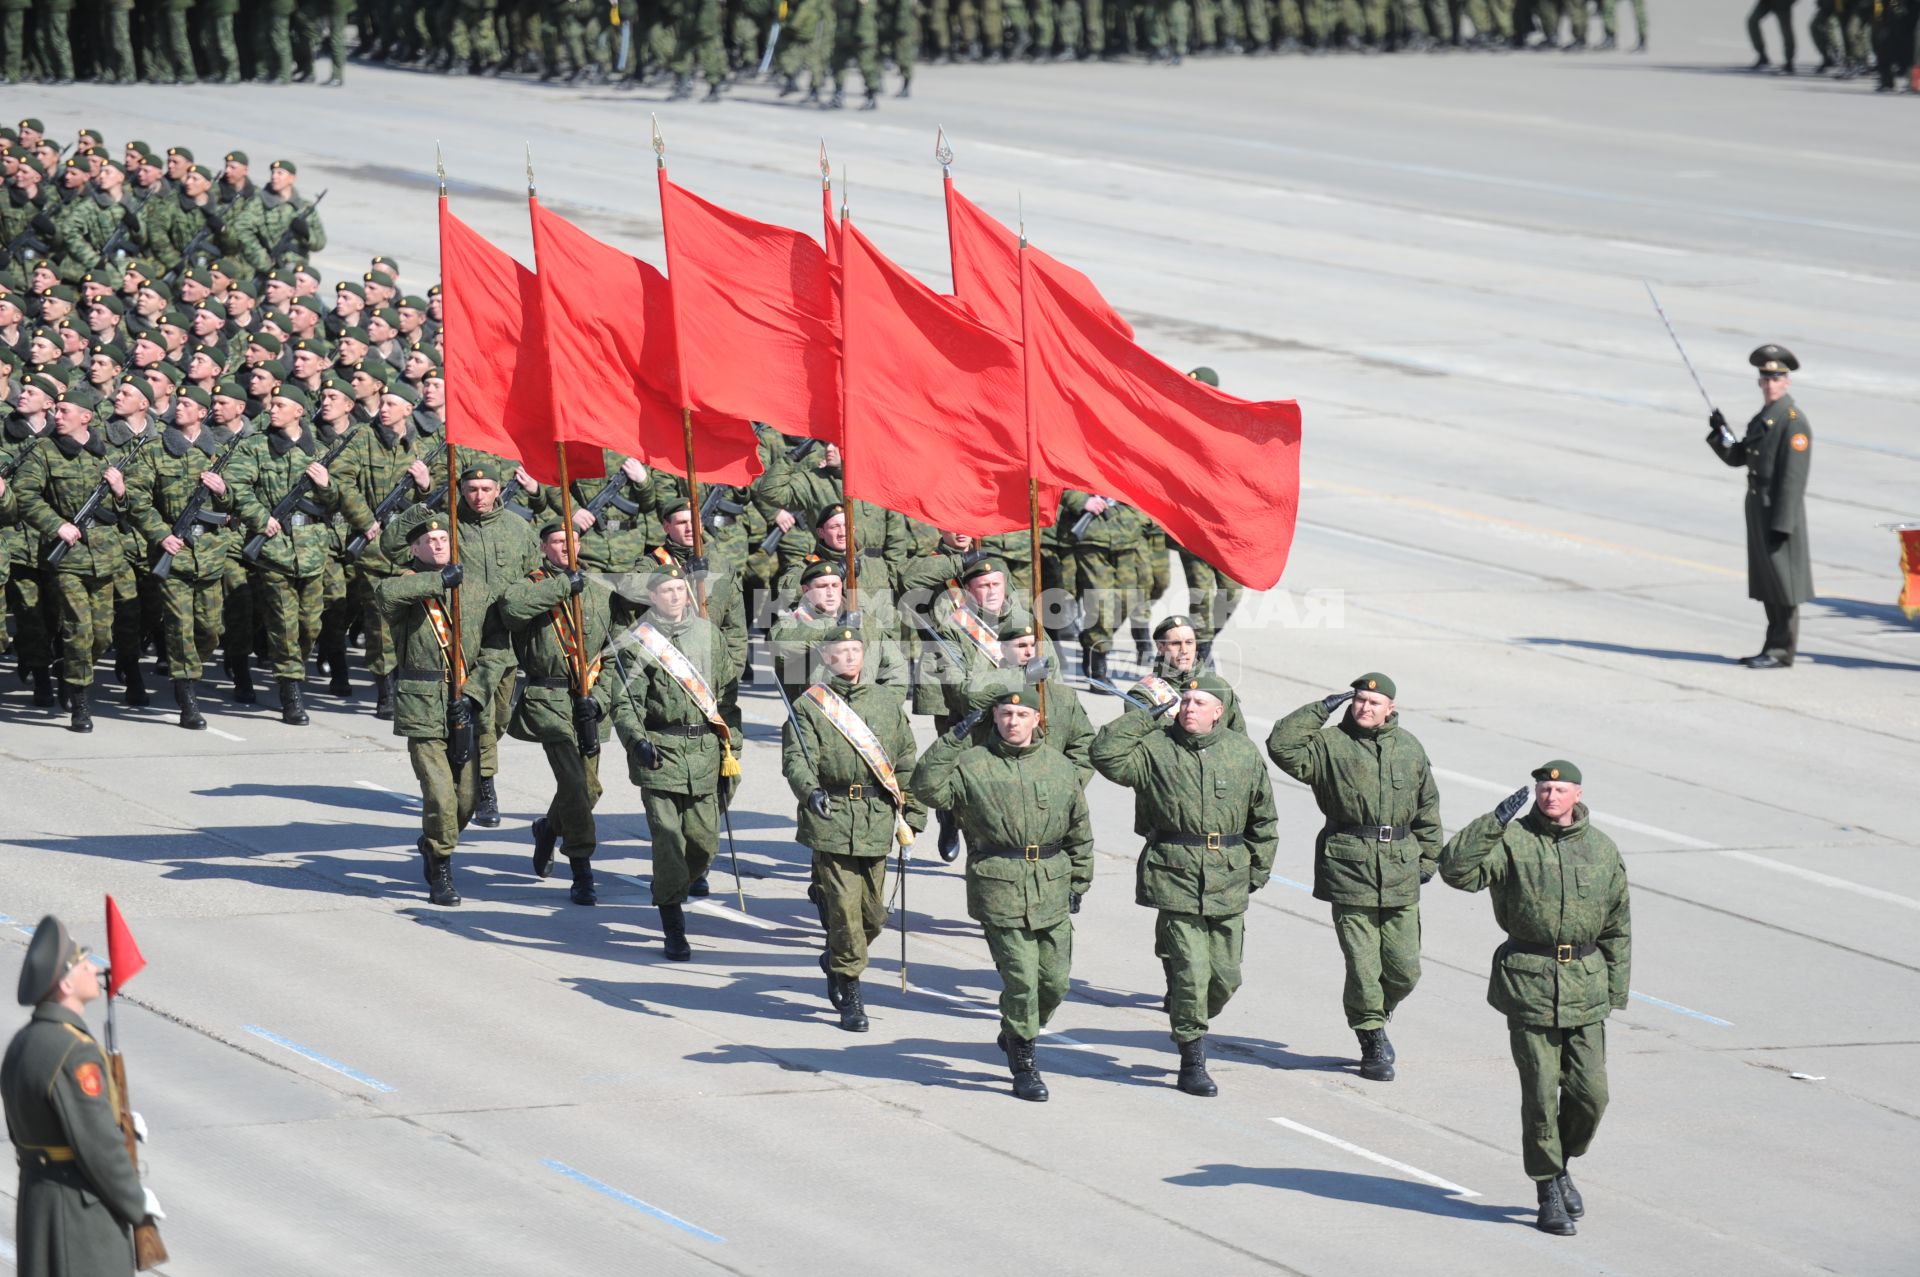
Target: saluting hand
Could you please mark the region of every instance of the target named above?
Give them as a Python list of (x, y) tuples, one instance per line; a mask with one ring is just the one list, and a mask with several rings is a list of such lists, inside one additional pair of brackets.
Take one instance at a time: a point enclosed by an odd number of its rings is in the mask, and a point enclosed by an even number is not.
[(957, 721), (949, 731), (948, 736), (957, 743), (963, 743), (969, 738), (987, 712), (984, 708), (976, 709)]
[(1504, 828), (1526, 805), (1532, 791), (1530, 786), (1523, 786), (1501, 802), (1495, 809), (1493, 813), (1500, 826)]
[(1350, 689), (1343, 692), (1331, 694), (1323, 698), (1322, 702), (1323, 712), (1331, 714), (1345, 703), (1353, 699), (1355, 692)]

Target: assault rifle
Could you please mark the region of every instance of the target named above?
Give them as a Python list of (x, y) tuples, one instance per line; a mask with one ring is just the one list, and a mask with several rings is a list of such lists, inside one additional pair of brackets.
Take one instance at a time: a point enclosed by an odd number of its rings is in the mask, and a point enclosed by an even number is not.
[[(410, 474), (404, 474), (373, 509), (373, 521), (384, 527), (395, 513), (408, 504), (408, 499), (418, 488)], [(345, 547), (345, 555), (349, 561), (355, 561), (362, 555), (368, 544), (368, 534), (364, 530), (350, 538)], [(443, 438), (430, 453), (417, 459), (425, 462), (430, 469), (445, 451), (446, 445)]]
[(306, 208), (293, 218), (269, 252), (269, 260), (277, 264), (283, 260), (283, 256), (291, 246), (290, 241), (297, 234), (304, 234), (312, 213), (326, 197), (327, 191), (323, 190), (319, 196)]
[[(304, 472), (285, 496), (270, 511), (270, 520), (282, 522), (297, 513), (316, 518), (325, 518), (326, 512), (313, 503), (308, 496), (313, 487), (311, 478)], [(320, 466), (326, 467), (331, 465), (363, 427), (364, 422), (349, 429), (319, 461)], [(264, 530), (253, 534), (243, 546), (242, 557), (249, 562), (256, 562), (268, 538)]]
[[(203, 484), (199, 484), (171, 529), (171, 535), (185, 541), (193, 539), (201, 528), (223, 526), (231, 522), (231, 515), (203, 508), (211, 491)], [(151, 570), (154, 577), (162, 580), (169, 579), (174, 554), (162, 549)], [(212, 473), (219, 474), (236, 453), (243, 436), (236, 436), (208, 470)]]
[[(97, 525), (102, 525), (117, 528), (119, 523), (118, 515), (101, 507), (112, 497), (111, 486), (104, 476), (71, 518), (66, 520), (80, 530), (83, 542), (89, 529)], [(139, 450), (159, 435), (158, 429), (150, 429), (145, 435), (136, 436), (130, 449), (120, 458), (109, 463), (109, 469), (119, 469), (124, 478), (125, 468), (120, 462), (130, 460), (138, 454)], [(57, 568), (78, 542), (71, 543), (57, 539), (44, 560), (47, 568)]]

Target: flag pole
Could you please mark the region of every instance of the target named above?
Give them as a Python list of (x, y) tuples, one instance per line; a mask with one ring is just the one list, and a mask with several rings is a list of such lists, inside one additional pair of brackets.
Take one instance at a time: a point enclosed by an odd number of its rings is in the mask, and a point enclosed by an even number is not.
[[(1022, 196), (1020, 211), (1019, 256), (1021, 312), (1021, 353), (1023, 392), (1023, 412), (1026, 427), (1031, 571), (1030, 589), (1037, 653), (1046, 642), (1046, 630), (1042, 622), (1042, 564), (1039, 510), (1039, 495), (1036, 466), (1036, 429), (1032, 410), (1031, 365), (1028, 343), (1027, 306), (1027, 244)], [(1040, 727), (1044, 730), (1047, 724), (1047, 688), (1044, 679), (1039, 688)]]
[[(846, 374), (848, 343), (848, 326), (844, 323), (845, 307), (845, 264), (839, 274), (840, 310), (843, 318), (839, 404), (842, 427), (840, 444), (844, 513), (847, 531), (845, 610), (850, 613), (858, 609), (857, 586), (857, 556), (855, 501), (851, 489), (850, 455), (844, 425), (847, 417)], [(844, 240), (850, 218), (848, 182), (843, 171), (841, 214), (841, 234)]]
[[(450, 592), (451, 631), (449, 649), (451, 688), (455, 705), (464, 694), (465, 670), (462, 649), (462, 612), (461, 587), (456, 584)], [(451, 418), (447, 428), (447, 506), (450, 547), (450, 563), (460, 563), (459, 534), (459, 468), (457, 448), (451, 437)], [(443, 206), (448, 198), (443, 157), (436, 141), (436, 167), (440, 200)]]
[[(700, 516), (701, 500), (697, 475), (691, 405), (687, 390), (683, 364), (680, 358), (677, 296), (671, 285), (672, 268), (666, 194), (665, 144), (656, 116), (651, 116), (651, 144), (656, 156), (656, 167), (661, 197), (663, 246), (668, 246), (670, 308), (675, 316), (675, 368), (682, 400), (681, 419), (690, 508), (692, 515), (692, 550), (695, 557), (703, 556), (703, 530)], [(694, 593), (697, 611), (703, 618), (708, 614), (705, 581), (694, 582)]]
[(958, 278), (952, 229), (951, 208), (951, 165), (955, 155), (945, 137), (944, 127), (938, 127), (934, 155), (943, 170), (943, 210), (946, 216), (949, 244), (950, 285), (954, 292), (958, 294)]

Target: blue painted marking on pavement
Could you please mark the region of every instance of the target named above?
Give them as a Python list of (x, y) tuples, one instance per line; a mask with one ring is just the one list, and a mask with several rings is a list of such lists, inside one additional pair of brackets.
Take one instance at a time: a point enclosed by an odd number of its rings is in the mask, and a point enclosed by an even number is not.
[(394, 1087), (279, 1034), (255, 1025), (244, 1025), (243, 1030), (290, 1051), (379, 1092), (390, 1093), (395, 1091)]
[(655, 1206), (579, 1171), (555, 1159), (547, 1158), (540, 1161), (542, 1165), (601, 1194), (675, 1227), (701, 1240), (722, 1245), (726, 1239), (677, 1217)]
[(1286, 877), (1275, 874), (1270, 876), (1272, 881), (1297, 890), (1310, 893), (1312, 889), (1308, 885)]
[(1723, 1027), (1733, 1027), (1732, 1022), (1712, 1015), (1694, 1010), (1678, 1004), (1636, 991), (1630, 991), (1630, 997), (1658, 1006), (1671, 1011)]

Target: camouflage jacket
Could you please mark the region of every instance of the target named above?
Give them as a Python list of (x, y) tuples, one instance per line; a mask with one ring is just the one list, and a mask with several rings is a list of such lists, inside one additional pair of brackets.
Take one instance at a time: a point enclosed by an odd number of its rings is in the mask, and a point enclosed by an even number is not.
[[(72, 517), (98, 486), (110, 464), (103, 432), (95, 427), (84, 445), (62, 436), (47, 436), (38, 441), (15, 475), (17, 511), (21, 523), (39, 535), (40, 562), (56, 542), (58, 529)], [(112, 576), (124, 566), (125, 556), (118, 527), (119, 502), (110, 496), (103, 505), (113, 522), (96, 522), (63, 560), (57, 571), (78, 575)]]
[[(271, 429), (244, 437), (234, 458), (224, 473), (229, 485), (231, 505), (247, 537), (263, 532), (274, 507), (303, 481), (307, 466), (322, 459), (321, 449), (312, 430), (303, 428), (296, 442), (283, 431)], [(338, 506), (338, 484), (330, 481), (327, 487), (309, 486), (305, 508), (282, 519), (280, 532), (266, 540), (256, 563), (262, 569), (302, 579), (323, 575), (334, 541), (327, 517)]]
[[(157, 444), (145, 448), (126, 477), (127, 509), (132, 528), (149, 560), (156, 558), (196, 492), (206, 492), (200, 508), (209, 513), (228, 513), (231, 498), (204, 489), (199, 476), (215, 464), (222, 450), (210, 431), (203, 428), (191, 443), (179, 429), (166, 428)], [(188, 581), (213, 581), (223, 577), (231, 541), (218, 526), (197, 520), (171, 564), (170, 573)]]

